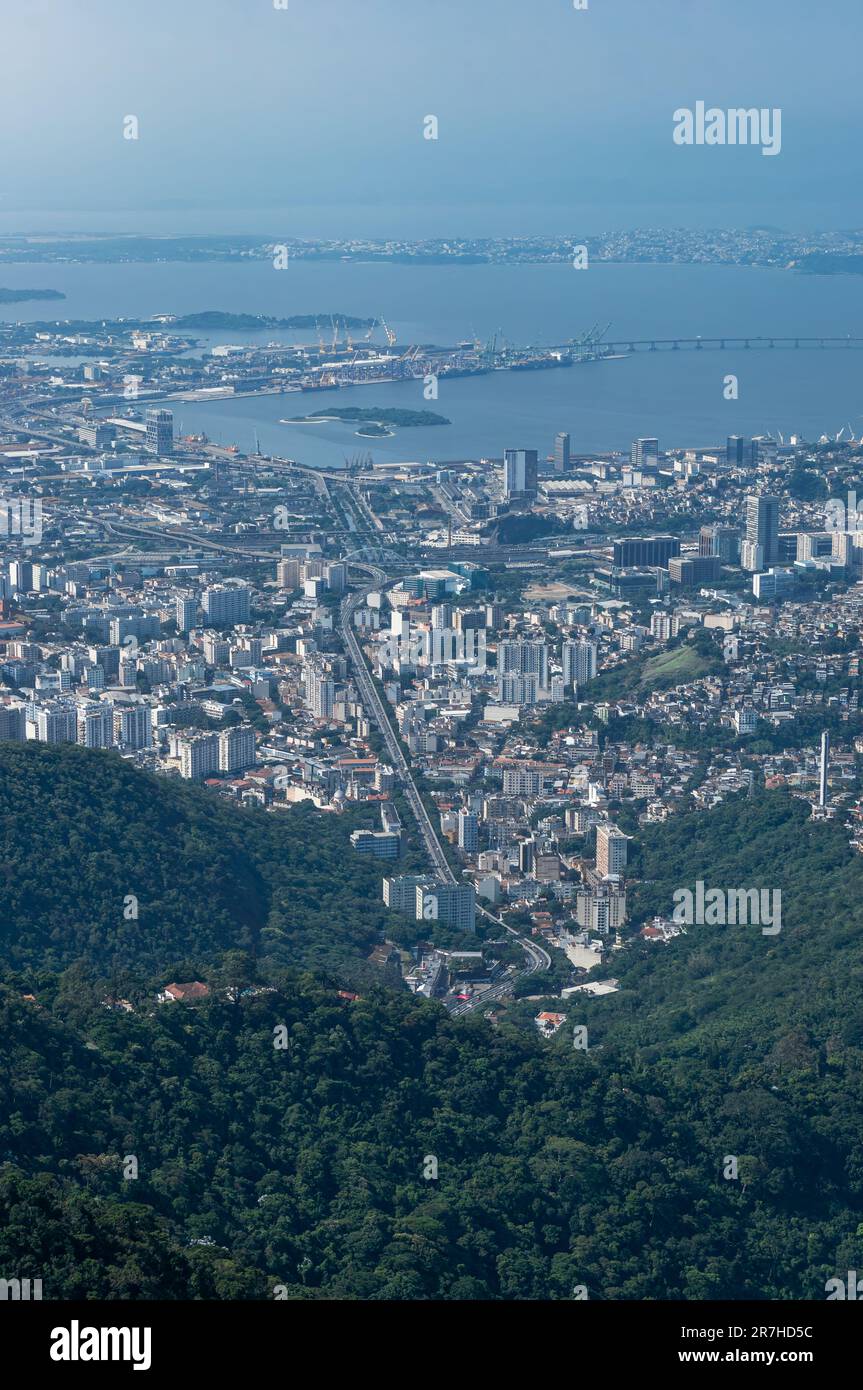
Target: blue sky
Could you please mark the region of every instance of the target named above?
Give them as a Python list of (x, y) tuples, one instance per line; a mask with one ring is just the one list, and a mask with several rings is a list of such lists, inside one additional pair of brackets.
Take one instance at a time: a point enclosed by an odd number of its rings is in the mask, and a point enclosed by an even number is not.
[[(0, 91), (0, 225), (256, 232), (289, 223), (296, 235), (482, 235), (664, 224), (838, 227), (863, 224), (859, 172), (859, 54), (863, 20), (858, 0), (589, 0), (588, 11), (575, 11), (570, 0), (291, 0), (282, 12), (268, 0), (3, 0), (4, 79)], [(782, 108), (782, 153), (771, 160), (752, 148), (680, 148), (672, 142), (672, 112), (701, 100), (710, 105)], [(438, 116), (439, 140), (422, 140), (423, 116)], [(139, 141), (122, 139), (123, 117), (139, 117)]]

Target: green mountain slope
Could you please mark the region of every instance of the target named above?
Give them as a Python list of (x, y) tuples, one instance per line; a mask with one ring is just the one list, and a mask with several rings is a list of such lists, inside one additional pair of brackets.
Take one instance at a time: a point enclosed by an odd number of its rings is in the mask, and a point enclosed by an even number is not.
[[(307, 804), (274, 814), (231, 807), (209, 790), (137, 772), (116, 755), (74, 747), (0, 743), (0, 966), (57, 970), (81, 960), (102, 971), (132, 968), (161, 973), (188, 961), (197, 971), (225, 950), (240, 949), (285, 965), (316, 965), (350, 977), (385, 930), (386, 914), (380, 899), (380, 872), (351, 852), (348, 835), (359, 822), (353, 816), (324, 816)], [(131, 917), (130, 895), (138, 899), (137, 918)]]
[[(599, 1001), (567, 1001), (568, 1025), (549, 1044), (511, 1024), (452, 1019), (437, 1005), (372, 984), (356, 999), (340, 997), (332, 979), (284, 968), (292, 956), (328, 966), (335, 938), (354, 950), (376, 921), (359, 868), (344, 852), (345, 824), (333, 817), (240, 815), (205, 792), (139, 777), (114, 758), (73, 749), (4, 748), (3, 813), (7, 845), (0, 980), (0, 1266), (6, 1277), (43, 1278), (45, 1298), (272, 1298), (441, 1299), (571, 1299), (579, 1288), (600, 1299), (823, 1298), (825, 1281), (863, 1264), (863, 1217), (860, 870), (842, 827), (805, 824), (805, 810), (780, 795), (732, 803), (705, 817), (683, 818), (646, 834), (640, 857), (642, 911), (670, 910), (673, 888), (695, 883), (783, 888), (783, 931), (771, 939), (754, 928), (696, 928), (666, 947), (635, 946), (614, 960), (622, 992)], [(193, 951), (214, 991), (202, 1005), (156, 1004), (154, 991), (180, 950)], [(147, 903), (163, 903), (163, 924), (145, 944), (119, 936), (114, 900), (140, 890), (142, 932)], [(137, 972), (131, 1013), (112, 1012), (103, 1003), (118, 944)], [(223, 985), (244, 976), (268, 988), (230, 1002)], [(572, 1024), (589, 1027), (589, 1051), (572, 1048)], [(738, 1177), (723, 1177), (732, 1156)]]

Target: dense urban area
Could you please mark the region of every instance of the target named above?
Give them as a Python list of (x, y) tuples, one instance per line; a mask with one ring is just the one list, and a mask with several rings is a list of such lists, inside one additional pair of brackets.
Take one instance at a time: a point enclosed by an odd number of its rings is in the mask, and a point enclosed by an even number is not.
[[(460, 1013), (540, 999), (533, 1025), (546, 1037), (563, 1026), (578, 997), (614, 993), (618, 959), (637, 940), (660, 949), (687, 928), (645, 885), (638, 850), (645, 828), (737, 798), (784, 787), (821, 819), (839, 819), (853, 848), (862, 848), (860, 660), (863, 542), (854, 499), (863, 482), (863, 446), (846, 431), (817, 440), (730, 437), (705, 448), (638, 438), (628, 454), (582, 455), (564, 431), (539, 448), (506, 447), (488, 458), (376, 464), (368, 451), (329, 471), (176, 433), (172, 401), (228, 390), (309, 392), (430, 369), (430, 362), (367, 344), (378, 322), (331, 316), (332, 343), (210, 348), (195, 358), (190, 326), (176, 323), (6, 326), (0, 373), (0, 467), (3, 473), (0, 739), (113, 749), (134, 768), (205, 785), (215, 797), (279, 814), (301, 802), (350, 823), (350, 854), (374, 865), (388, 925), (368, 956), (388, 976)], [(411, 425), (411, 413), (370, 407), (345, 415)], [(208, 991), (203, 981), (177, 981), (166, 998)], [(349, 323), (368, 325), (364, 346), (351, 341)]]

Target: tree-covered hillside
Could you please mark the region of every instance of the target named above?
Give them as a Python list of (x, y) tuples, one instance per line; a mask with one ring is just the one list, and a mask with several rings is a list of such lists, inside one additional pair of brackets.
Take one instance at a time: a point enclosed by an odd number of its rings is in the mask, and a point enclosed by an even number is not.
[[(863, 978), (861, 866), (841, 825), (807, 824), (805, 808), (777, 793), (648, 830), (633, 862), (645, 881), (632, 897), (641, 912), (670, 911), (673, 888), (694, 885), (782, 887), (782, 933), (765, 938), (756, 927), (694, 928), (665, 947), (635, 943), (612, 959), (622, 991), (601, 1000), (567, 999), (567, 1024), (550, 1043), (506, 1020), (453, 1019), (438, 1005), (364, 981), (357, 997), (340, 994), (330, 966), (359, 956), (380, 925), (376, 871), (346, 855), (346, 822), (302, 809), (283, 815), (241, 814), (208, 792), (139, 776), (112, 756), (35, 747), (2, 749), (4, 860), (0, 1010), (0, 1268), (44, 1281), (44, 1297), (464, 1299), (602, 1299), (823, 1298), (825, 1281), (863, 1264)], [(196, 1005), (155, 1003), (156, 988), (183, 958), (211, 984), (210, 998)], [(140, 922), (123, 924), (124, 894), (140, 896)], [(134, 1010), (106, 1008), (117, 980)], [(589, 1050), (573, 1048), (572, 1027), (587, 1023)], [(314, 973), (285, 968), (298, 960), (315, 963)]]
[(364, 958), (385, 931), (387, 914), (380, 900), (380, 870), (353, 854), (348, 837), (359, 822), (351, 815), (324, 815), (307, 803), (273, 814), (231, 806), (210, 790), (136, 771), (115, 754), (65, 745), (0, 744), (0, 965), (57, 970), (82, 960), (102, 972), (137, 968), (153, 973), (172, 972), (185, 961), (198, 971), (224, 951), (238, 949), (286, 966), (309, 965), (333, 970), (348, 982), (364, 973)]
[[(516, 1030), (452, 1021), (435, 1005), (380, 988), (351, 1003), (309, 977), (296, 977), (276, 992), (241, 1001), (159, 1006), (130, 1015), (112, 1013), (90, 1000), (80, 980), (43, 984), (38, 1005), (4, 989), (0, 995), (0, 1029), (9, 1063), (0, 1086), (0, 1267), (43, 1279), (46, 1297), (272, 1298), (280, 1285), (291, 1298), (570, 1299), (583, 1286), (591, 1298), (822, 1297), (825, 1278), (856, 1264), (862, 1215), (859, 1171), (849, 1173), (844, 1194), (823, 1193), (803, 1176), (819, 1172), (824, 1147), (854, 1155), (857, 1132), (821, 1137), (820, 1150), (799, 1149), (795, 1113), (784, 1096), (772, 1104), (742, 1088), (712, 1127), (700, 1114), (699, 1096), (681, 1099), (659, 1070), (619, 1055), (552, 1048)], [(746, 1127), (748, 1152), (768, 1163), (744, 1182), (723, 1181), (722, 1155), (738, 1146)]]

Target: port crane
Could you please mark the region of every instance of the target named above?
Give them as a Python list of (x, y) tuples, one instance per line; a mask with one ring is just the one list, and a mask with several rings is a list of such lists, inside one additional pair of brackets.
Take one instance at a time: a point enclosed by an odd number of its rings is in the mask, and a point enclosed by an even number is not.
[(383, 316), (380, 316), (379, 322), (385, 334), (389, 347), (393, 347), (396, 343), (397, 337), (395, 333), (390, 327)]

